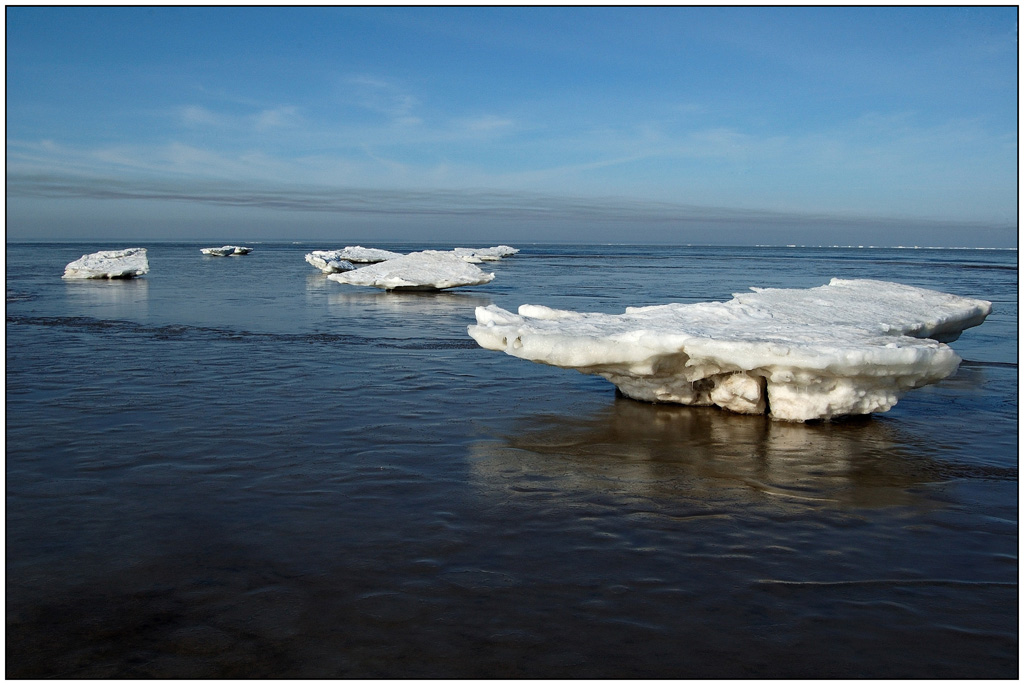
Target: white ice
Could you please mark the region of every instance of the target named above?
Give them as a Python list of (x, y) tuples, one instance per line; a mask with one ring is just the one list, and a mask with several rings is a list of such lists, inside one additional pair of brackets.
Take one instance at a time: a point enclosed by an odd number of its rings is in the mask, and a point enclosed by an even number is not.
[(148, 273), (149, 269), (146, 248), (128, 248), (123, 250), (103, 251), (85, 255), (78, 259), (66, 265), (65, 271), (62, 277), (66, 279), (98, 279), (131, 278)]
[(486, 273), (474, 265), (466, 262), (453, 252), (429, 250), (400, 256), (394, 259), (345, 272), (327, 275), (329, 279), (348, 284), (375, 287), (387, 290), (437, 290), (488, 283), (494, 278), (494, 273)]
[(519, 252), (519, 249), (505, 245), (483, 248), (471, 248), (457, 247), (452, 250), (466, 261), (472, 263), (479, 263), (485, 261), (498, 261), (502, 259), (513, 255)]
[(367, 248), (358, 246), (347, 246), (341, 250), (334, 251), (337, 259), (343, 260), (355, 263), (377, 263), (393, 259), (401, 256), (403, 254), (386, 250), (373, 248)]
[(961, 359), (943, 342), (955, 339), (964, 329), (981, 324), (991, 311), (991, 303), (884, 281), (833, 279), (828, 285), (809, 289), (759, 289), (736, 295), (730, 301), (627, 308), (624, 314), (581, 313), (523, 304), (516, 315), (492, 305), (476, 309), (477, 324), (467, 330), (483, 348), (502, 351), (519, 358), (603, 376), (628, 397), (645, 401), (717, 406), (741, 413), (768, 413), (777, 420), (802, 421), (887, 411), (909, 390), (941, 380), (956, 371)]
[(248, 254), (254, 249), (251, 247), (247, 247), (230, 245), (226, 245), (222, 247), (201, 248), (201, 252), (206, 255), (213, 256), (238, 256)]
[(350, 261), (343, 258), (344, 250), (317, 250), (305, 255), (305, 261), (319, 270), (323, 273), (332, 273), (348, 271), (355, 269), (355, 265)]

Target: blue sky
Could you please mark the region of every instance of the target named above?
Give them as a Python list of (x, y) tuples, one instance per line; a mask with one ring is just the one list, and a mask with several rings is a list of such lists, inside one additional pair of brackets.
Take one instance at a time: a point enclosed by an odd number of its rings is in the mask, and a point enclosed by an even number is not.
[(1017, 8), (629, 8), (381, 8), (7, 7), (8, 239), (203, 239), (519, 241), (550, 240), (751, 244), (894, 244), (1004, 246), (1017, 245)]

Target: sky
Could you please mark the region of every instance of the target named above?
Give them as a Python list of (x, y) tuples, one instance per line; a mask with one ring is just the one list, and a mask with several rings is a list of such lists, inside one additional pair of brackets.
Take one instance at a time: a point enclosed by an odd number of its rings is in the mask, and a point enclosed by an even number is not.
[(250, 240), (321, 241), (327, 248), (353, 241), (428, 241), (488, 244), (546, 241), (697, 244), (857, 244), (991, 247), (1018, 245), (1018, 7), (255, 7), (6, 7), (7, 240), (25, 240)]

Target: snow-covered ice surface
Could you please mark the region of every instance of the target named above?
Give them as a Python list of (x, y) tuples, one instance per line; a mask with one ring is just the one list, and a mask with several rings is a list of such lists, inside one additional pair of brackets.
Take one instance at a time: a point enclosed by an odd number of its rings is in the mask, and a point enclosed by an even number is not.
[(402, 253), (373, 248), (367, 248), (358, 246), (347, 246), (340, 250), (333, 251), (338, 259), (356, 263), (377, 263), (393, 259), (402, 256)]
[(494, 277), (494, 273), (486, 273), (474, 265), (466, 262), (452, 251), (427, 250), (413, 253), (347, 272), (330, 274), (329, 279), (348, 284), (375, 287), (387, 290), (438, 290), (489, 283)]
[(64, 273), (62, 277), (66, 279), (96, 279), (131, 278), (148, 273), (149, 267), (146, 248), (128, 248), (123, 250), (101, 251), (86, 255), (66, 265)]
[[(339, 250), (322, 250), (314, 251), (306, 255), (306, 261), (325, 273), (345, 272), (354, 269), (353, 263), (367, 264), (385, 262), (405, 255), (401, 253), (386, 250), (359, 246), (348, 246)], [(506, 245), (483, 248), (474, 248), (456, 247), (450, 251), (469, 263), (479, 263), (487, 261), (497, 261), (515, 254), (520, 250)]]
[(344, 250), (316, 250), (305, 255), (305, 261), (319, 270), (323, 273), (334, 273), (348, 271), (355, 269), (355, 265), (349, 260), (344, 259)]
[(477, 325), (469, 326), (469, 334), (484, 348), (502, 351), (519, 358), (603, 376), (628, 397), (645, 401), (717, 406), (741, 413), (768, 413), (777, 420), (802, 421), (887, 411), (910, 389), (939, 381), (956, 371), (961, 359), (944, 343), (955, 339), (964, 329), (981, 324), (991, 311), (991, 303), (885, 281), (833, 279), (828, 285), (807, 289), (760, 289), (735, 295), (731, 301), (627, 308), (624, 314), (581, 313), (532, 305), (520, 305), (518, 315), (492, 305), (476, 308)]
[(226, 246), (219, 247), (201, 248), (201, 252), (205, 255), (214, 256), (237, 256), (249, 254), (253, 249), (252, 247), (225, 245)]
[(498, 261), (502, 259), (514, 255), (520, 251), (516, 248), (505, 245), (483, 248), (471, 248), (457, 247), (453, 249), (453, 252), (468, 262), (475, 263), (486, 261)]

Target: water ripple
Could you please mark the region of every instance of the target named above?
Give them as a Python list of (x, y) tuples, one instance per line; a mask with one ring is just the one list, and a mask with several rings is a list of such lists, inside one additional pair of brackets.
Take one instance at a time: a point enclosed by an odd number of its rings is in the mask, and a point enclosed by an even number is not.
[(153, 326), (125, 320), (108, 320), (77, 316), (65, 317), (30, 316), (7, 314), (8, 324), (65, 328), (69, 330), (144, 336), (159, 340), (192, 339), (199, 341), (206, 340), (226, 340), (230, 341), (263, 340), (284, 343), (336, 344), (403, 349), (477, 349), (478, 345), (470, 338), (449, 338), (406, 339), (377, 337), (367, 337), (350, 334), (316, 332), (294, 334), (250, 331), (201, 326), (171, 324), (167, 325)]

